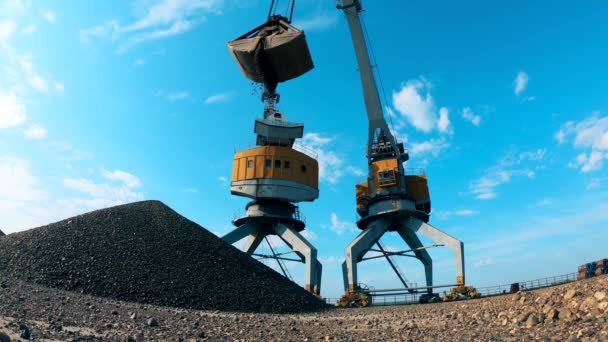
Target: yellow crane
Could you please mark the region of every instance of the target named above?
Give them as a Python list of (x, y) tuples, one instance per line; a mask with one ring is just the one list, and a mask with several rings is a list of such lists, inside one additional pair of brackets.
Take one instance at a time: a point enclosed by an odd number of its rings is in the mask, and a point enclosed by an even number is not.
[[(345, 294), (339, 305), (364, 305), (370, 302), (369, 294), (375, 292), (361, 287), (358, 282), (357, 263), (368, 260), (365, 256), (385, 233), (392, 232), (398, 233), (411, 250), (399, 252), (388, 252), (381, 248), (380, 252), (385, 256), (392, 255), (412, 256), (421, 261), (425, 270), (426, 286), (417, 288), (408, 287), (405, 283), (407, 293), (422, 293), (421, 302), (439, 300), (439, 296), (433, 293), (433, 288), (456, 286), (453, 292), (465, 294), (471, 292), (465, 285), (464, 246), (462, 242), (429, 224), (431, 209), (431, 202), (426, 174), (408, 174), (404, 165), (409, 159), (409, 153), (402, 143), (397, 141), (386, 122), (371, 63), (360, 15), (363, 10), (361, 0), (342, 0), (336, 7), (344, 12), (349, 28), (358, 64), (363, 91), (363, 96), (369, 124), (367, 150), (368, 172), (367, 181), (356, 185), (356, 201), (357, 211), (360, 216), (356, 226), (363, 231), (346, 247), (343, 268)], [(456, 270), (456, 284), (439, 286), (433, 285), (433, 263), (427, 249), (439, 246), (446, 246), (454, 251)], [(423, 246), (417, 234), (423, 235), (434, 241), (433, 245)], [(399, 274), (391, 261), (391, 266)], [(384, 290), (375, 290), (376, 294)]]

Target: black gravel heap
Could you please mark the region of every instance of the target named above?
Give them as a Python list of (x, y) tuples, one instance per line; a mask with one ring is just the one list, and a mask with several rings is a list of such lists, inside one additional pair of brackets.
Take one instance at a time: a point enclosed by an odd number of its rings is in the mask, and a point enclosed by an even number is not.
[(1, 229), (0, 231), (0, 236), (5, 236), (5, 235), (2, 231)]
[(196, 309), (251, 312), (288, 313), (320, 310), (325, 307), (322, 302), (302, 288), (261, 263), (254, 260), (197, 224), (183, 217), (159, 201), (144, 201), (95, 211), (24, 232), (15, 233), (0, 239), (0, 270), (10, 277), (31, 283), (98, 296), (133, 302)]

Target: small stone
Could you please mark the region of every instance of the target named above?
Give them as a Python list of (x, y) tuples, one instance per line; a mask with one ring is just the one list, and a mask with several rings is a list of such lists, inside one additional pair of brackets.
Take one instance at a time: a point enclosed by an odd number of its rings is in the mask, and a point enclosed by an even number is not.
[(0, 342), (11, 342), (11, 340), (9, 336), (5, 333), (1, 331), (0, 332)]
[(515, 322), (520, 323), (526, 322), (528, 318), (531, 314), (531, 312), (525, 312), (521, 314), (515, 319)]
[(527, 320), (526, 322), (526, 326), (529, 328), (531, 328), (539, 324), (540, 320), (539, 319), (536, 315), (530, 315)]
[(526, 300), (526, 297), (524, 296), (522, 296), (519, 301), (520, 304), (525, 304)]
[(608, 302), (602, 302), (598, 304), (598, 309), (602, 310), (606, 311), (604, 310), (608, 309)]
[(557, 320), (560, 312), (553, 308), (551, 308), (547, 313), (547, 319), (550, 320)]
[(567, 291), (565, 295), (564, 294), (564, 299), (569, 300), (576, 296), (578, 294), (576, 290), (572, 289), (568, 291)]
[(28, 328), (26, 327), (25, 329), (21, 331), (20, 338), (28, 340), (30, 339), (30, 332)]
[(601, 301), (606, 298), (606, 293), (602, 291), (599, 291), (595, 293), (594, 296), (597, 301)]
[(157, 320), (153, 318), (151, 318), (147, 321), (147, 325), (151, 327), (157, 327), (159, 324)]
[(137, 313), (133, 313), (130, 315), (130, 319), (132, 320), (136, 320), (138, 318)]
[(576, 317), (574, 313), (568, 309), (563, 309), (559, 311), (558, 316), (559, 314), (559, 319), (564, 321), (568, 322), (572, 321), (576, 319)]

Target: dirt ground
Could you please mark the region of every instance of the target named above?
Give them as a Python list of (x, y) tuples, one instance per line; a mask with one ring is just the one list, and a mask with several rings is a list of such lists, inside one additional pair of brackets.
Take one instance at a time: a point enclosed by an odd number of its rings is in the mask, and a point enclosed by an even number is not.
[(596, 278), (539, 290), (482, 299), (447, 303), (349, 309), (333, 309), (317, 313), (299, 314), (256, 314), (198, 311), (122, 302), (29, 285), (18, 281), (4, 280), (0, 291), (0, 332), (10, 337), (11, 341), (19, 341), (19, 336), (28, 331), (30, 340), (43, 341), (443, 341), (608, 341), (608, 276)]

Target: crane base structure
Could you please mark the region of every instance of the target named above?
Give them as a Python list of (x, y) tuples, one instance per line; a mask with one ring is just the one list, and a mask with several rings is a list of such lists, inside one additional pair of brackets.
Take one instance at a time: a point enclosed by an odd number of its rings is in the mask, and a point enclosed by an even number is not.
[[(234, 220), (235, 230), (222, 237), (225, 242), (232, 244), (243, 239), (248, 238), (241, 250), (251, 256), (257, 256), (261, 258), (271, 258), (277, 260), (282, 270), (286, 272), (281, 261), (295, 261), (304, 263), (306, 271), (305, 289), (318, 296), (320, 296), (322, 267), (317, 257), (317, 249), (300, 234), (306, 224), (300, 219), (297, 207), (288, 202), (278, 201), (252, 201), (247, 206), (247, 215)], [(286, 253), (267, 255), (259, 255), (254, 252), (266, 238), (272, 235), (276, 235), (297, 255), (298, 259), (285, 257)]]
[[(348, 303), (350, 298), (356, 302), (369, 303), (369, 299), (361, 300), (361, 293), (364, 297), (370, 294), (368, 290), (360, 287), (357, 279), (357, 263), (376, 257), (365, 258), (366, 253), (372, 251), (372, 247), (377, 244), (382, 236), (389, 232), (397, 232), (409, 247), (409, 251), (388, 253), (383, 250), (384, 256), (390, 255), (411, 256), (421, 261), (424, 266), (426, 283), (426, 294), (421, 296), (421, 300), (438, 298), (433, 292), (433, 267), (432, 259), (427, 249), (440, 246), (446, 246), (454, 252), (457, 277), (455, 293), (465, 294), (471, 291), (465, 286), (464, 244), (459, 240), (427, 223), (428, 217), (425, 212), (417, 211), (413, 202), (406, 199), (397, 200), (393, 199), (387, 199), (369, 207), (371, 208), (378, 207), (386, 209), (386, 206), (393, 206), (394, 210), (387, 210), (369, 215), (358, 221), (358, 226), (362, 231), (347, 247), (345, 251), (345, 260), (342, 266), (345, 294), (343, 303)], [(434, 245), (424, 246), (416, 234), (422, 235), (434, 241)], [(407, 292), (412, 293), (414, 289), (408, 289), (404, 282)], [(453, 295), (447, 299), (457, 299)], [(454, 286), (452, 285), (445, 285), (440, 287)], [(402, 209), (409, 207), (413, 209)]]

